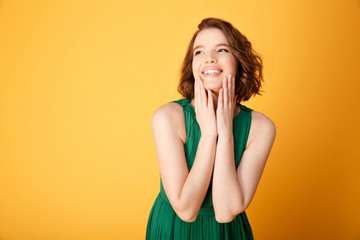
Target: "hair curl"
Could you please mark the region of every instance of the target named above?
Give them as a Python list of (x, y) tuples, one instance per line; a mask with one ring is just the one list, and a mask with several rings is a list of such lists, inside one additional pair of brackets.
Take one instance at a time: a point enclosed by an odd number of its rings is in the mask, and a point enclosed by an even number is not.
[(198, 26), (198, 30), (194, 34), (188, 46), (180, 71), (180, 80), (178, 86), (178, 92), (186, 98), (193, 99), (194, 95), (194, 78), (192, 69), (193, 53), (193, 47), (196, 37), (201, 30), (212, 28), (220, 29), (226, 37), (229, 43), (232, 53), (238, 62), (238, 68), (235, 80), (235, 95), (237, 95), (237, 101), (247, 101), (253, 95), (257, 94), (262, 95), (263, 90), (261, 90), (263, 80), (262, 67), (262, 60), (258, 53), (253, 50), (251, 44), (245, 36), (243, 35), (234, 27), (228, 22), (218, 18), (207, 18), (202, 20)]

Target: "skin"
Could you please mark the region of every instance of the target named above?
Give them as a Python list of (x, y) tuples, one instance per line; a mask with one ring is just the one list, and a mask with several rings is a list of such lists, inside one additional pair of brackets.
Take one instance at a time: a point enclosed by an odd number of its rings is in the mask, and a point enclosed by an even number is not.
[[(228, 43), (226, 38), (220, 29), (211, 28), (200, 31), (194, 42), (194, 47), (201, 45), (194, 53), (193, 67), (194, 79), (194, 98), (191, 103), (195, 106), (196, 118), (201, 130), (201, 135), (193, 166), (189, 172), (186, 162), (184, 147), (186, 140), (186, 132), (184, 116), (182, 107), (176, 103), (169, 103), (162, 106), (155, 111), (151, 121), (160, 173), (165, 191), (172, 206), (176, 213), (183, 221), (190, 222), (195, 221), (202, 203), (205, 197), (211, 178), (213, 178), (212, 193), (215, 217), (218, 222), (225, 223), (231, 221), (248, 207), (254, 195), (262, 174), (276, 135), (276, 129), (273, 121), (260, 112), (252, 111), (252, 120), (246, 148), (243, 153), (239, 166), (235, 169), (233, 133), (233, 118), (241, 110), (236, 105), (234, 93), (235, 89), (236, 60), (230, 51), (223, 50)], [(214, 77), (207, 77), (202, 75), (201, 70), (207, 66), (215, 66), (223, 69), (222, 73)]]
[[(235, 76), (237, 71), (237, 66), (238, 62), (231, 52), (229, 44), (225, 36), (220, 29), (212, 28), (209, 29), (205, 29), (199, 32), (194, 42), (193, 51), (193, 58), (192, 67), (194, 79), (201, 80), (205, 89), (211, 91), (215, 109), (216, 109), (219, 92), (222, 87), (223, 83), (222, 82), (226, 76)], [(202, 70), (206, 67), (217, 67), (223, 70), (222, 73), (217, 76), (210, 76), (202, 74)]]

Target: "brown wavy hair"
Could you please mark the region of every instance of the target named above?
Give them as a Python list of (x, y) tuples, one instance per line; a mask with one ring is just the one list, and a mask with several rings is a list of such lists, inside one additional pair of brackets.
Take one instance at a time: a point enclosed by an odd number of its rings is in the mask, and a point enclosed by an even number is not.
[(258, 53), (253, 50), (251, 44), (246, 37), (228, 22), (218, 18), (207, 18), (202, 20), (198, 26), (198, 30), (194, 34), (188, 46), (180, 71), (180, 79), (178, 87), (178, 92), (186, 98), (193, 99), (194, 95), (194, 78), (192, 69), (193, 53), (193, 47), (196, 36), (202, 30), (210, 28), (216, 28), (221, 30), (228, 40), (232, 53), (237, 60), (238, 63), (237, 72), (235, 79), (235, 95), (237, 95), (237, 101), (246, 101), (253, 95), (257, 94), (262, 95), (263, 90), (261, 90), (263, 80), (262, 67), (262, 60)]

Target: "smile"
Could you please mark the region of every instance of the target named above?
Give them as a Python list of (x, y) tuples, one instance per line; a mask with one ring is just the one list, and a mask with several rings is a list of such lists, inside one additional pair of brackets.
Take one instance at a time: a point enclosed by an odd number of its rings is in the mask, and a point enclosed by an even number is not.
[(208, 70), (204, 71), (205, 76), (206, 75), (209, 75), (218, 74), (222, 72), (222, 70)]

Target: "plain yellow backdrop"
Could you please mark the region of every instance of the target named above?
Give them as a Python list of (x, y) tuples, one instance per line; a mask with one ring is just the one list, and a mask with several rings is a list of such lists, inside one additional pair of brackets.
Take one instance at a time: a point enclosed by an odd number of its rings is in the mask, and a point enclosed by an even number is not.
[(12, 1), (1, 0), (0, 5), (0, 240), (144, 239), (147, 221), (152, 205), (159, 190), (159, 174), (150, 123), (152, 113), (163, 104), (181, 98), (177, 91), (180, 66), (190, 39), (200, 21), (206, 17), (220, 17), (230, 22), (252, 41), (254, 49), (262, 55), (264, 61), (265, 93), (241, 104), (263, 113), (273, 120), (277, 128), (276, 140), (255, 196), (247, 212), (256, 239), (270, 240), (289, 239), (360, 239), (360, 145), (359, 108), (360, 4), (359, 0), (329, 1), (287, 1), (283, 0), (168, 1), (164, 0), (146, 1)]

